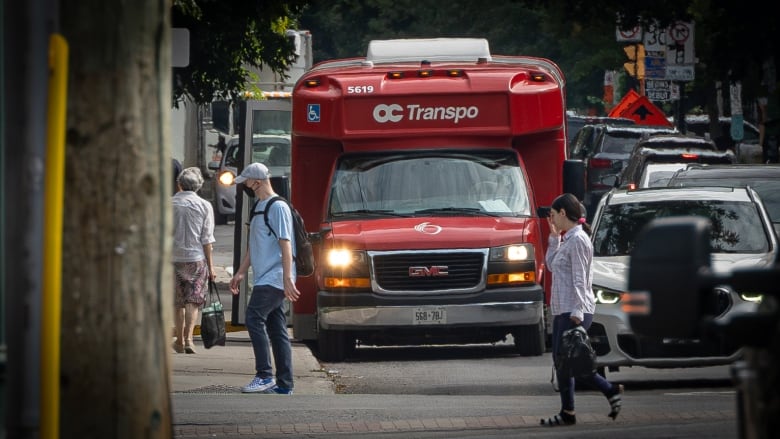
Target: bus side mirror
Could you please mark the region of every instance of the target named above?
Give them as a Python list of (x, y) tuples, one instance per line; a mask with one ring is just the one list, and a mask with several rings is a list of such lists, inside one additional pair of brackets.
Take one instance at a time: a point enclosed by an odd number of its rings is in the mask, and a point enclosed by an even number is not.
[(584, 200), (586, 183), (585, 178), (585, 166), (583, 160), (566, 159), (563, 164), (563, 192), (572, 193), (580, 201)]
[(276, 176), (272, 175), (270, 179), (271, 179), (271, 184), (274, 192), (288, 200), (290, 200), (290, 184), (288, 175)]
[(670, 217), (652, 220), (637, 237), (636, 247), (632, 250), (628, 279), (628, 296), (623, 301), (622, 310), (628, 314), (631, 327), (636, 333), (649, 336), (675, 338), (699, 338), (702, 333), (702, 318), (710, 307), (705, 301), (711, 298), (712, 284), (709, 236), (710, 232), (709, 220), (698, 217)]

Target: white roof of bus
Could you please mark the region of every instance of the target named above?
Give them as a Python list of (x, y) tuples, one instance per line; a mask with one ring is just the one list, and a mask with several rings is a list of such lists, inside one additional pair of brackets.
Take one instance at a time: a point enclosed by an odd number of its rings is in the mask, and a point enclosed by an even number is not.
[(408, 39), (372, 40), (369, 44), (366, 60), (374, 62), (401, 61), (417, 61), (426, 60), (433, 61), (472, 60), (477, 61), (480, 57), (490, 61), (491, 57), (487, 39), (473, 38), (434, 38), (432, 39)]

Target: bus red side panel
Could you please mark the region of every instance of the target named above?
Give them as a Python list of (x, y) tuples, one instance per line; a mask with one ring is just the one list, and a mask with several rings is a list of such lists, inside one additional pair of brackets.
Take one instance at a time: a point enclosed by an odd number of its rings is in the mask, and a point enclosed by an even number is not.
[[(327, 200), (325, 199), (333, 165), (342, 151), (340, 143), (321, 139), (303, 138), (294, 135), (293, 141), (296, 146), (292, 151), (291, 201), (303, 218), (309, 232), (319, 232)], [(297, 285), (302, 294), (300, 299), (293, 304), (293, 312), (301, 314), (315, 314), (317, 285), (315, 276), (304, 278), (298, 278)], [(314, 245), (316, 259), (321, 249), (321, 245)]]

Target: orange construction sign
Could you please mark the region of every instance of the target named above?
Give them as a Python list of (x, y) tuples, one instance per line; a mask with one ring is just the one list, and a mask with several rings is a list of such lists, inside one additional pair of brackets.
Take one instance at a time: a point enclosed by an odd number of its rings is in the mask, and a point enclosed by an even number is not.
[(635, 120), (637, 124), (642, 125), (665, 126), (673, 127), (673, 125), (666, 117), (665, 113), (651, 102), (646, 96), (641, 96), (633, 90), (630, 90), (610, 112), (608, 117), (620, 117), (629, 118)]

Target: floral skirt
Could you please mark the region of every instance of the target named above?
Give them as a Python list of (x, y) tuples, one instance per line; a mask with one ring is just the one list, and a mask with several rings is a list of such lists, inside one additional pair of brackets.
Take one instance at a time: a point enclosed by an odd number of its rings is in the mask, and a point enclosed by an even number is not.
[(209, 274), (208, 267), (206, 260), (202, 260), (194, 262), (174, 262), (174, 274), (175, 296), (174, 300), (175, 308), (184, 308), (186, 303), (192, 303), (200, 306), (204, 306), (208, 285), (207, 283)]

